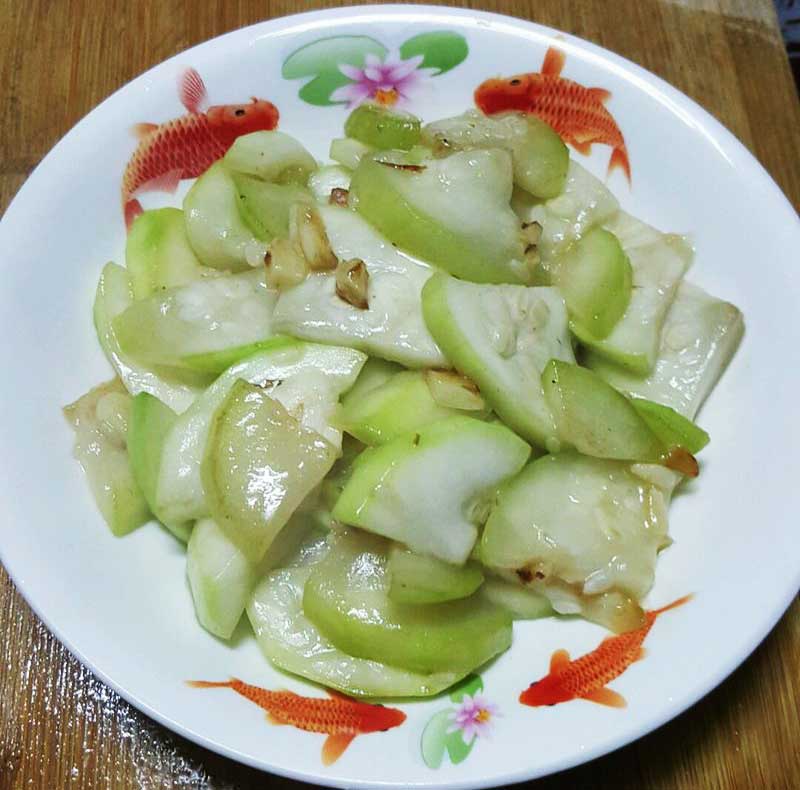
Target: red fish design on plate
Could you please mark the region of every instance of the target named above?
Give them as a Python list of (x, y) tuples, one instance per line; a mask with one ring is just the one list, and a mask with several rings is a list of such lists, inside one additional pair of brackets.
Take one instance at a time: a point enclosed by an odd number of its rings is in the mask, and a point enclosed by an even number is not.
[(613, 147), (608, 169), (609, 173), (619, 166), (630, 184), (631, 177), (629, 161), (624, 138), (615, 120), (603, 104), (612, 96), (610, 92), (602, 88), (589, 88), (560, 76), (565, 63), (565, 53), (551, 46), (546, 53), (541, 71), (521, 74), (507, 78), (495, 78), (484, 81), (475, 91), (474, 98), (477, 106), (487, 115), (510, 111), (521, 111), (535, 115), (552, 127), (565, 142), (573, 146), (579, 153), (589, 155), (593, 143), (605, 144)]
[(265, 710), (269, 721), (274, 724), (290, 725), (302, 730), (328, 735), (322, 749), (322, 762), (328, 766), (337, 760), (356, 736), (376, 732), (383, 732), (401, 725), (406, 720), (406, 714), (399, 709), (359, 701), (340, 693), (328, 690), (329, 698), (307, 697), (288, 691), (272, 691), (248, 684), (233, 678), (228, 681), (217, 682), (207, 681), (186, 681), (193, 688), (230, 688)]
[(205, 85), (197, 71), (189, 68), (181, 76), (179, 82), (179, 98), (188, 113), (161, 124), (139, 123), (132, 129), (140, 141), (125, 170), (122, 185), (122, 203), (127, 228), (142, 211), (142, 206), (136, 198), (142, 193), (152, 191), (174, 192), (180, 180), (198, 177), (212, 164), (224, 155), (238, 137), (252, 132), (276, 129), (279, 118), (279, 111), (271, 102), (253, 97), (250, 103), (209, 106)]
[(618, 677), (633, 663), (644, 657), (645, 651), (642, 644), (659, 615), (686, 603), (692, 596), (688, 595), (679, 599), (668, 605), (645, 613), (645, 623), (639, 629), (606, 638), (594, 651), (572, 661), (566, 649), (553, 652), (548, 675), (530, 685), (519, 697), (519, 702), (532, 707), (549, 706), (577, 699), (583, 699), (604, 705), (621, 708), (626, 706), (626, 701), (620, 694), (606, 687), (606, 684)]

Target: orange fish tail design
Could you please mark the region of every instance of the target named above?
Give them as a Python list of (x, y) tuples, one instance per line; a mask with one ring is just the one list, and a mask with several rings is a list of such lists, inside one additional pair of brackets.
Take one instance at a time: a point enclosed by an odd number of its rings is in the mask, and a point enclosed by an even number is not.
[(677, 599), (671, 603), (657, 609), (648, 612), (654, 619), (660, 615), (666, 612), (679, 607), (692, 600), (694, 596), (690, 593)]
[(359, 701), (338, 692), (329, 691), (329, 698), (307, 697), (288, 691), (273, 691), (249, 684), (235, 678), (225, 681), (186, 680), (189, 687), (205, 689), (229, 688), (265, 710), (269, 721), (273, 724), (290, 725), (299, 729), (327, 735), (322, 751), (322, 760), (325, 766), (335, 762), (357, 735), (386, 731), (400, 725), (406, 720), (406, 714), (398, 709)]
[(609, 162), (608, 171), (609, 176), (615, 168), (621, 168), (630, 186), (631, 182), (631, 174), (629, 161), (626, 147), (623, 145), (620, 147), (614, 148)]
[(614, 118), (604, 105), (611, 97), (611, 93), (603, 88), (585, 86), (562, 76), (566, 54), (552, 45), (547, 51), (539, 71), (515, 75), (507, 78), (493, 78), (486, 80), (475, 89), (474, 98), (477, 107), (487, 115), (510, 111), (526, 113), (537, 117), (546, 123), (568, 144), (583, 155), (589, 155), (594, 143), (609, 145), (612, 150), (608, 173), (621, 168), (630, 185), (631, 171), (628, 154), (623, 135)]
[(520, 694), (519, 702), (532, 707), (549, 706), (576, 699), (583, 699), (603, 705), (620, 708), (627, 706), (625, 699), (606, 684), (623, 674), (631, 664), (643, 658), (646, 654), (642, 644), (659, 616), (688, 602), (693, 597), (690, 593), (660, 608), (646, 612), (644, 624), (635, 630), (608, 637), (593, 651), (572, 661), (565, 650), (558, 650), (552, 656), (548, 674), (532, 684)]
[(193, 688), (202, 688), (206, 689), (211, 688), (233, 688), (242, 681), (232, 677), (229, 681), (217, 681), (189, 680), (185, 684)]

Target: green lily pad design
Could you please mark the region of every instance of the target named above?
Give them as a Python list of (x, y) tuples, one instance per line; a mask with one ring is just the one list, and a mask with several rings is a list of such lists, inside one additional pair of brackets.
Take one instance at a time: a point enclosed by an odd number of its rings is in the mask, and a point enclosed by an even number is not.
[(370, 37), (364, 36), (338, 36), (318, 40), (302, 47), (290, 55), (283, 64), (282, 75), (285, 79), (297, 79), (305, 77), (313, 77), (299, 92), (300, 98), (313, 105), (328, 106), (340, 103), (331, 101), (329, 96), (338, 88), (352, 81), (337, 68), (342, 64), (363, 67), (367, 53), (383, 58), (388, 51), (381, 43)]
[(426, 765), (433, 769), (438, 769), (442, 764), (445, 752), (448, 735), (447, 730), (452, 722), (452, 712), (449, 708), (437, 713), (430, 719), (423, 732), (421, 740), (422, 757)]
[[(428, 722), (421, 735), (421, 751), (423, 760), (429, 768), (438, 769), (443, 762), (446, 753), (451, 764), (457, 764), (465, 760), (472, 750), (478, 738), (474, 736), (468, 744), (465, 740), (462, 729), (449, 730), (453, 727), (458, 708), (449, 707), (436, 713)], [(449, 697), (458, 706), (468, 694), (471, 698), (484, 689), (481, 677), (477, 675), (469, 675), (450, 692)]]
[[(299, 92), (300, 98), (315, 106), (328, 106), (346, 103), (331, 98), (336, 90), (357, 80), (342, 73), (340, 66), (347, 65), (360, 69), (364, 67), (369, 54), (384, 62), (389, 50), (384, 44), (368, 36), (348, 35), (324, 38), (312, 42), (296, 50), (283, 62), (282, 75), (285, 79), (309, 79)], [(402, 60), (421, 58), (419, 77), (426, 79), (438, 76), (454, 68), (466, 59), (469, 49), (464, 36), (444, 30), (421, 33), (405, 41), (399, 48), (399, 54)]]
[(453, 709), (445, 709), (434, 715), (424, 729), (421, 741), (421, 747), (423, 759), (426, 765), (433, 769), (438, 769), (443, 761), (446, 752), (452, 764), (457, 764), (465, 760), (474, 746), (475, 740), (468, 744), (463, 740), (462, 732), (458, 730), (451, 732), (447, 732), (453, 722)]
[(417, 35), (406, 41), (400, 48), (400, 55), (405, 60), (418, 55), (423, 55), (422, 68), (432, 68), (437, 70), (435, 76), (439, 75), (454, 68), (466, 59), (468, 52), (468, 45), (463, 36), (449, 31), (435, 31)]
[(457, 764), (465, 760), (472, 750), (475, 744), (477, 739), (474, 739), (468, 744), (464, 741), (462, 732), (459, 729), (446, 735), (445, 744), (448, 755), (452, 764)]

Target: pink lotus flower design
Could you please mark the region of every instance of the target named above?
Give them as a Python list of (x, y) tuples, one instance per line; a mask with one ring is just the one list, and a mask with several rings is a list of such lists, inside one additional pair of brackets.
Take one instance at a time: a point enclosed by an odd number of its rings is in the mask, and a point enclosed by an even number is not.
[(453, 714), (453, 723), (446, 731), (450, 733), (460, 730), (465, 744), (470, 745), (476, 736), (486, 738), (490, 734), (493, 718), (501, 715), (497, 707), (480, 694), (476, 693), (472, 696), (465, 694), (459, 706)]
[(335, 90), (330, 97), (333, 102), (346, 102), (349, 110), (368, 100), (390, 107), (407, 103), (412, 97), (436, 71), (437, 69), (420, 67), (424, 59), (422, 54), (403, 60), (398, 51), (390, 51), (383, 60), (371, 53), (366, 55), (363, 68), (347, 64), (339, 64), (338, 70), (352, 82)]

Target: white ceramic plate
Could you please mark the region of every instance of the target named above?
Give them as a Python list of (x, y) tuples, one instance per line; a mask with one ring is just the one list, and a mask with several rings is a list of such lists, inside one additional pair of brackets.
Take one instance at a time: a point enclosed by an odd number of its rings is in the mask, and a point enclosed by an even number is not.
[[(495, 15), (431, 7), (387, 6), (335, 10), (273, 20), (204, 43), (152, 69), (102, 103), (57, 144), (26, 183), (0, 224), (2, 257), (0, 367), (0, 452), (5, 459), (0, 477), (0, 549), (3, 563), (34, 610), (75, 655), (130, 702), (168, 727), (213, 750), (260, 768), (330, 786), (479, 787), (521, 780), (563, 769), (622, 746), (677, 715), (728, 676), (770, 630), (798, 589), (800, 562), (796, 515), (800, 508), (793, 451), (800, 443), (797, 413), (800, 277), (796, 259), (800, 236), (797, 217), (775, 184), (741, 144), (691, 100), (635, 65), (590, 43), (532, 24)], [(467, 760), (430, 769), (421, 756), (420, 739), (427, 722), (440, 711), (457, 707), (448, 697), (401, 705), (409, 719), (391, 732), (358, 737), (337, 763), (326, 769), (319, 760), (322, 736), (267, 724), (261, 710), (231, 692), (199, 692), (184, 685), (185, 678), (237, 676), (262, 686), (319, 695), (319, 690), (269, 668), (247, 635), (228, 647), (197, 627), (184, 575), (184, 554), (172, 538), (154, 526), (115, 540), (104, 526), (71, 451), (72, 436), (59, 408), (111, 374), (94, 337), (90, 312), (96, 279), (106, 259), (123, 260), (124, 232), (119, 203), (120, 177), (135, 145), (128, 128), (137, 121), (164, 122), (183, 113), (174, 87), (177, 73), (194, 66), (205, 79), (213, 103), (235, 103), (260, 95), (280, 107), (282, 129), (300, 138), (319, 158), (343, 126), (344, 105), (315, 106), (300, 99), (299, 90), (310, 78), (284, 79), (281, 67), (292, 52), (323, 37), (367, 35), (388, 50), (430, 31), (451, 31), (451, 44), (438, 51), (437, 64), (462, 62), (412, 88), (410, 109), (428, 120), (472, 107), (473, 89), (487, 77), (537, 70), (551, 43), (566, 53), (565, 77), (613, 92), (608, 107), (628, 141), (634, 188), (616, 171), (608, 180), (625, 208), (660, 228), (692, 233), (698, 251), (690, 279), (743, 309), (748, 329), (740, 351), (700, 416), (714, 440), (703, 454), (703, 475), (671, 508), (671, 531), (676, 543), (662, 555), (650, 603), (660, 604), (694, 591), (693, 603), (660, 620), (647, 639), (648, 656), (611, 684), (629, 700), (624, 711), (578, 701), (549, 708), (526, 708), (516, 702), (520, 691), (546, 673), (550, 652), (564, 646), (575, 656), (593, 649), (605, 632), (582, 622), (537, 621), (516, 626), (514, 647), (482, 672), (484, 695), (496, 708), (491, 739), (478, 738)], [(572, 155), (604, 177), (610, 149), (597, 144), (590, 158)]]

